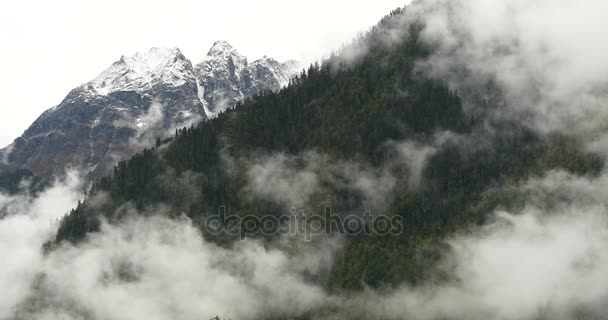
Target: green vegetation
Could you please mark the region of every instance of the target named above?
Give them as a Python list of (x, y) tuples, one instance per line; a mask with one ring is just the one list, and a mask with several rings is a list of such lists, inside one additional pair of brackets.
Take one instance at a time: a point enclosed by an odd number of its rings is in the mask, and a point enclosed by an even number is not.
[(0, 192), (12, 195), (22, 192), (28, 192), (34, 194), (44, 189), (47, 184), (41, 178), (34, 176), (32, 172), (27, 170), (21, 169), (20, 170), (12, 171), (0, 172)]

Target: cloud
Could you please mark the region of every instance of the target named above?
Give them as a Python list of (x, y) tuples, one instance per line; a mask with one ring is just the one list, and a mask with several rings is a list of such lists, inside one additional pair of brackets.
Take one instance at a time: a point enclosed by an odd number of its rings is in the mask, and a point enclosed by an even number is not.
[(444, 240), (450, 249), (445, 252), (440, 268), (449, 276), (449, 280), (427, 283), (417, 287), (405, 286), (386, 292), (367, 290), (357, 295), (341, 298), (342, 308), (335, 311), (334, 318), (360, 317), (394, 319), (436, 319), (440, 318), (459, 319), (540, 319), (604, 318), (606, 302), (608, 298), (608, 278), (604, 271), (608, 266), (608, 253), (605, 249), (608, 244), (608, 202), (604, 196), (607, 174), (595, 179), (575, 176), (561, 171), (553, 171), (543, 177), (535, 178), (521, 183), (517, 188), (533, 192), (523, 209), (510, 212), (500, 210), (494, 213), (492, 223), (470, 230), (464, 230)]
[[(442, 318), (465, 319), (536, 319), (540, 317), (567, 318), (582, 314), (601, 316), (603, 302), (608, 296), (608, 279), (604, 271), (608, 266), (608, 217), (602, 188), (607, 178), (591, 179), (572, 176), (556, 171), (544, 177), (525, 182), (521, 187), (556, 196), (553, 207), (546, 207), (532, 200), (521, 212), (497, 212), (493, 224), (451, 236), (446, 242), (450, 248), (442, 267), (450, 274), (450, 280), (417, 287), (404, 286), (387, 292), (369, 290), (349, 295), (326, 292), (322, 274), (328, 273), (343, 243), (338, 239), (324, 238), (308, 243), (289, 236), (269, 243), (253, 240), (238, 241), (233, 248), (224, 248), (205, 241), (196, 227), (188, 218), (168, 219), (160, 215), (134, 216), (119, 225), (103, 224), (102, 230), (76, 246), (66, 243), (45, 256), (40, 255), (40, 244), (51, 235), (47, 217), (31, 220), (36, 208), (69, 207), (71, 203), (55, 202), (75, 190), (69, 182), (53, 189), (28, 205), (30, 213), (19, 218), (26, 223), (17, 226), (13, 216), (0, 220), (0, 228), (5, 231), (18, 226), (20, 237), (12, 233), (12, 263), (0, 268), (3, 287), (16, 288), (3, 301), (2, 316), (8, 318), (14, 309), (22, 319), (78, 319), (82, 318), (127, 319), (197, 319), (219, 315), (234, 319), (256, 319), (268, 317), (294, 317), (310, 315), (320, 318), (364, 317), (398, 319), (431, 319)], [(574, 194), (569, 199), (560, 194)], [(588, 191), (596, 194), (586, 198)]]
[(93, 233), (76, 246), (67, 242), (43, 255), (42, 244), (53, 237), (61, 217), (74, 207), (82, 195), (82, 177), (75, 173), (70, 173), (36, 198), (28, 195), (0, 196), (0, 205), (6, 214), (0, 221), (0, 251), (6, 259), (0, 266), (0, 287), (7, 289), (0, 304), (0, 319), (141, 319), (193, 319), (210, 318), (216, 315), (236, 319), (258, 319), (269, 315), (282, 317), (303, 315), (328, 303), (332, 298), (327, 295), (322, 284), (342, 243), (338, 238), (318, 238), (314, 241), (306, 242), (296, 237), (276, 239), (272, 244), (250, 239), (239, 242), (230, 248), (223, 248), (204, 240), (197, 226), (186, 217), (172, 219), (160, 208), (143, 216), (132, 214), (118, 225), (102, 224), (101, 232)]
[(65, 178), (56, 182), (54, 186), (41, 193), (37, 198), (27, 195), (18, 195), (14, 196), (0, 195), (0, 208), (7, 214), (0, 219), (0, 252), (4, 261), (0, 266), (0, 288), (5, 288), (0, 304), (0, 319), (8, 318), (15, 304), (25, 297), (29, 290), (30, 286), (42, 263), (42, 244), (52, 236), (57, 227), (58, 219), (68, 212), (82, 196), (80, 180), (78, 174), (73, 172), (67, 174)]
[[(401, 159), (405, 160), (405, 161), (409, 167), (409, 179), (408, 179), (410, 187), (415, 188), (421, 183), (423, 171), (428, 160), (438, 149), (437, 143), (430, 145), (426, 145), (409, 141), (405, 141), (397, 143), (392, 142), (394, 147)], [(440, 137), (443, 135), (438, 135), (436, 136)]]
[[(510, 0), (497, 3), (480, 0), (467, 1), (453, 0), (418, 1), (412, 8), (413, 14), (422, 16), (427, 24), (423, 38), (437, 48), (425, 66), (433, 76), (449, 80), (454, 87), (473, 86), (481, 87), (489, 79), (496, 80), (504, 92), (510, 111), (520, 115), (524, 113), (533, 115), (531, 125), (543, 131), (574, 127), (578, 129), (596, 126), (607, 116), (605, 111), (607, 83), (604, 75), (608, 70), (608, 46), (597, 41), (605, 36), (606, 22), (601, 15), (608, 7), (604, 1), (591, 0), (558, 2), (545, 0), (526, 1)], [(456, 71), (464, 69), (469, 71), (469, 78)]]
[(581, 312), (597, 314), (608, 295), (608, 280), (603, 271), (608, 265), (608, 256), (603, 248), (608, 244), (608, 232), (605, 208), (590, 209), (566, 208), (550, 215), (532, 208), (516, 215), (504, 212), (497, 213), (496, 222), (485, 227), (473, 234), (457, 236), (449, 241), (451, 248), (451, 275), (455, 280), (447, 284), (426, 288), (403, 288), (389, 296), (378, 298), (388, 312), (397, 318), (408, 317), (422, 319), (445, 317), (457, 319), (481, 319), (485, 318), (506, 319), (570, 318)]
[(308, 161), (321, 156), (313, 153), (304, 156), (304, 163), (301, 169), (296, 168), (297, 160), (284, 154), (276, 154), (255, 160), (247, 172), (249, 183), (246, 190), (262, 198), (266, 199), (289, 206), (301, 207), (305, 205), (309, 199), (319, 189), (320, 178), (317, 172), (320, 170), (320, 161)]
[[(409, 188), (416, 188), (421, 181), (423, 169), (429, 157), (436, 152), (439, 147), (455, 136), (448, 133), (437, 134), (430, 145), (412, 141), (388, 141), (384, 147), (394, 156), (378, 166), (374, 166), (352, 160), (336, 160), (327, 155), (312, 151), (296, 155), (281, 153), (254, 156), (239, 163), (246, 168), (247, 184), (244, 191), (260, 198), (284, 205), (288, 208), (294, 207), (299, 208), (310, 206), (316, 201), (329, 201), (327, 205), (333, 205), (327, 197), (337, 190), (347, 190), (357, 194), (362, 198), (361, 210), (384, 211), (400, 191)], [(229, 160), (230, 166), (234, 167), (234, 160)], [(400, 185), (402, 181), (407, 181), (407, 185)], [(400, 171), (395, 169), (405, 169)]]
[[(44, 262), (42, 270), (44, 276), (36, 291), (22, 304), (19, 312), (24, 319), (47, 319), (57, 317), (76, 319), (84, 315), (97, 319), (204, 319), (218, 315), (234, 319), (258, 319), (268, 315), (277, 316), (298, 316), (325, 304), (327, 296), (320, 285), (307, 282), (302, 271), (317, 273), (327, 261), (315, 256), (328, 256), (327, 249), (315, 250), (299, 250), (292, 255), (280, 250), (265, 247), (261, 242), (250, 240), (239, 242), (231, 249), (222, 248), (204, 241), (198, 229), (188, 219), (178, 220), (156, 217), (130, 219), (118, 226), (104, 225), (100, 233), (95, 234), (78, 246), (65, 245), (50, 254)], [(42, 306), (37, 308), (27, 308), (32, 305)], [(49, 300), (53, 303), (39, 303)], [(53, 295), (52, 300), (46, 295)]]

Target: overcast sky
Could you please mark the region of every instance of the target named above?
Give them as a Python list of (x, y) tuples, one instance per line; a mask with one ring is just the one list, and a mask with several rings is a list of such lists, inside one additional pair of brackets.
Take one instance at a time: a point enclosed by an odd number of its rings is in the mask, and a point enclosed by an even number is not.
[(127, 55), (155, 46), (178, 47), (195, 63), (202, 59), (214, 41), (219, 39), (226, 40), (251, 59), (266, 55), (282, 59), (315, 60), (347, 41), (357, 33), (366, 30), (392, 9), (403, 6), (409, 0), (377, 0), (373, 1), (349, 0), (312, 0), (302, 1), (280, 0), (221, 0), (207, 1), (183, 0), (161, 1), (139, 0), (96, 0), (92, 1), (72, 0), (21, 0), (0, 2), (0, 102), (0, 147), (6, 146), (19, 135), (45, 110), (58, 104), (71, 89), (93, 78), (122, 55)]

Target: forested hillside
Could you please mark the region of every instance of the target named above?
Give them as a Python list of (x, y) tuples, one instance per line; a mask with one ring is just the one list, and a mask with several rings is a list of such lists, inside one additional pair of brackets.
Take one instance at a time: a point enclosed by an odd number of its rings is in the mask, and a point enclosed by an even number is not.
[[(444, 276), (432, 268), (442, 253), (441, 240), (456, 232), (484, 224), (495, 207), (518, 207), (518, 194), (493, 193), (488, 191), (560, 168), (576, 174), (593, 176), (602, 169), (602, 158), (583, 149), (578, 137), (559, 133), (541, 135), (518, 121), (490, 116), (505, 105), (499, 98), (473, 98), (490, 96), (468, 92), (466, 101), (442, 81), (427, 76), (416, 67), (435, 50), (419, 38), (426, 25), (417, 21), (403, 21), (404, 10), (395, 10), (368, 32), (320, 64), (313, 64), (278, 93), (266, 92), (245, 100), (234, 108), (197, 126), (178, 130), (174, 136), (118, 165), (112, 175), (96, 182), (83, 202), (62, 219), (55, 241), (79, 242), (90, 232), (98, 231), (102, 218), (116, 224), (129, 213), (147, 214), (153, 209), (174, 217), (186, 214), (196, 225), (223, 206), (231, 215), (288, 215), (292, 206), (312, 214), (322, 214), (327, 206), (342, 214), (371, 211), (402, 218), (406, 231), (396, 236), (348, 235), (348, 244), (338, 257), (324, 285), (331, 290), (359, 290), (366, 286), (377, 288), (392, 287), (404, 283), (416, 284)], [(299, 194), (302, 198), (289, 197), (281, 198), (251, 186), (257, 174), (278, 167), (285, 169), (285, 178), (297, 187), (301, 172), (314, 173), (319, 179), (316, 189)], [(206, 234), (207, 239), (229, 247), (236, 239), (223, 235)], [(424, 166), (414, 168), (408, 160), (418, 156), (425, 149)], [(380, 182), (367, 184), (365, 188), (352, 186), (363, 178)], [(253, 233), (249, 236), (272, 240), (272, 236)], [(383, 190), (384, 181), (390, 181), (390, 190)], [(501, 97), (499, 89), (494, 89), (492, 97)]]
[(16, 194), (20, 192), (29, 192), (34, 194), (42, 190), (47, 186), (48, 186), (48, 182), (43, 182), (41, 178), (37, 177), (31, 172), (27, 170), (20, 169), (20, 170), (0, 172), (0, 191), (7, 194), (12, 195)]

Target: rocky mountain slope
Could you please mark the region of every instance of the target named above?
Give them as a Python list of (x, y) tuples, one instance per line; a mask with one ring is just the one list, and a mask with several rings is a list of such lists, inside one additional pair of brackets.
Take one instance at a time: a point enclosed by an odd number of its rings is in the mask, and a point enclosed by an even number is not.
[(282, 64), (271, 58), (265, 57), (250, 63), (225, 41), (216, 41), (203, 60), (195, 66), (176, 48), (152, 48), (148, 51), (122, 57), (94, 79), (72, 90), (59, 105), (46, 111), (18, 138), (10, 145), (0, 151), (1, 168), (30, 170), (37, 176), (50, 176), (70, 167), (87, 170), (92, 178), (104, 175), (120, 160), (128, 158), (145, 147), (153, 145), (156, 139), (170, 136), (177, 128), (190, 125), (215, 116), (241, 99), (255, 94), (263, 90), (277, 90), (288, 83), (290, 77), (297, 72), (297, 63), (290, 61)]
[(225, 41), (217, 41), (202, 62), (194, 67), (199, 87), (199, 96), (205, 107), (206, 114), (211, 117), (226, 109), (245, 97), (251, 96), (259, 92), (267, 90), (275, 90), (287, 84), (290, 78), (298, 72), (298, 63), (294, 61), (280, 63), (276, 60), (266, 56), (249, 64), (247, 58), (241, 55)]

